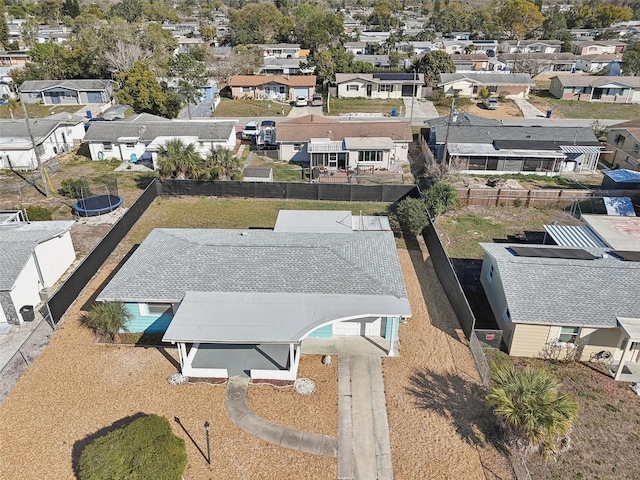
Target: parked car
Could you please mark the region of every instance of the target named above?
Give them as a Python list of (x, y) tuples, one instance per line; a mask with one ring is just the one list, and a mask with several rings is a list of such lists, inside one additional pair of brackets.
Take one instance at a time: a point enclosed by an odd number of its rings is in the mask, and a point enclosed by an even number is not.
[(271, 120), (263, 120), (260, 125), (260, 130), (263, 130), (269, 128), (275, 128), (276, 124), (276, 122)]
[(314, 94), (312, 97), (311, 101), (311, 105), (314, 106), (322, 106), (323, 104), (323, 98), (321, 94)]
[(247, 140), (255, 140), (255, 139), (259, 132), (259, 125), (257, 121), (251, 121), (246, 124), (241, 134), (242, 139)]
[(482, 101), (482, 104), (486, 109), (493, 110), (497, 109), (499, 106), (498, 100), (494, 98), (487, 98)]
[(307, 97), (303, 96), (298, 96), (296, 99), (295, 104), (296, 106), (301, 107), (306, 107), (308, 103), (308, 101)]

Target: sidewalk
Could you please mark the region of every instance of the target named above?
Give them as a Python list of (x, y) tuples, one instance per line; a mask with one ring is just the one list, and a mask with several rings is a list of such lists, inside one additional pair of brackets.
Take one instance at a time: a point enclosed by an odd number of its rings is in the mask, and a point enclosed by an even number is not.
[(546, 118), (546, 113), (543, 112), (524, 99), (519, 97), (510, 97), (519, 108), (523, 114), (524, 118)]

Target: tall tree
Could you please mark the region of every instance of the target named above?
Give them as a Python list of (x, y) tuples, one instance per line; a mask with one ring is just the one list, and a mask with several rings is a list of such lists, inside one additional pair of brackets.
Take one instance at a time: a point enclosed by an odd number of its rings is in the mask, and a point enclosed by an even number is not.
[(445, 33), (464, 31), (471, 30), (471, 26), (472, 12), (460, 4), (455, 3), (450, 5), (445, 8), (438, 11), (439, 12), (434, 11), (432, 18), (432, 22), (436, 30)]
[(440, 73), (454, 73), (456, 70), (455, 64), (451, 58), (445, 51), (439, 50), (428, 52), (413, 65), (425, 76), (425, 82), (429, 85), (434, 85), (438, 82)]
[(39, 25), (35, 18), (29, 16), (21, 27), (21, 35), (24, 42), (27, 47), (33, 47), (37, 42), (37, 37), (39, 30)]
[(118, 40), (112, 47), (104, 53), (105, 58), (114, 73), (125, 73), (134, 67), (137, 62), (144, 61), (151, 56), (151, 52), (143, 49), (136, 43), (126, 43)]
[(218, 146), (211, 148), (205, 160), (205, 164), (201, 178), (205, 180), (216, 179), (237, 179), (241, 173), (240, 169), (243, 162), (240, 158), (234, 156), (231, 150)]
[(160, 175), (165, 178), (190, 179), (199, 179), (202, 173), (203, 161), (199, 154), (196, 152), (194, 144), (185, 144), (179, 139), (173, 139), (167, 141), (165, 145), (161, 147), (158, 152), (158, 163)]
[(80, 13), (80, 8), (78, 0), (65, 0), (62, 9), (62, 14), (68, 16), (72, 18), (76, 18)]
[(323, 11), (312, 5), (304, 4), (296, 8), (294, 14), (295, 26), (294, 35), (303, 48), (308, 48), (316, 52), (320, 47), (331, 46), (335, 46), (343, 34), (344, 30), (343, 23), (343, 17), (341, 13), (336, 14)]
[(640, 42), (636, 42), (630, 46), (624, 53), (622, 59), (622, 71), (624, 75), (640, 75)]
[(9, 30), (6, 17), (6, 8), (4, 2), (0, 2), (0, 47), (6, 48), (9, 42)]
[(140, 0), (122, 0), (118, 3), (117, 3), (111, 7), (110, 14), (114, 16), (118, 16), (124, 19), (130, 23), (137, 21), (142, 14), (142, 6)]
[(169, 100), (167, 95), (153, 73), (147, 65), (141, 62), (137, 62), (128, 72), (117, 75), (116, 79), (122, 87), (116, 93), (119, 103), (131, 106), (136, 113), (148, 113), (161, 116), (171, 117), (167, 104)]
[(515, 442), (516, 446), (525, 452), (541, 450), (543, 454), (553, 453), (558, 448), (559, 440), (568, 435), (577, 417), (577, 405), (573, 396), (559, 393), (559, 384), (555, 378), (543, 370), (530, 368), (519, 369), (507, 362), (494, 364), (492, 377), (493, 385), (487, 396), (487, 403), (494, 408), (494, 412)]
[(273, 43), (276, 39), (282, 17), (282, 14), (273, 3), (252, 3), (246, 5), (240, 10), (232, 11), (229, 15), (229, 40), (232, 45), (247, 44), (264, 44)]
[(202, 88), (206, 86), (208, 78), (204, 62), (199, 61), (189, 54), (179, 54), (171, 61), (169, 69), (170, 75), (177, 80), (177, 86), (176, 90), (180, 96), (187, 105), (189, 119), (191, 119), (191, 105), (197, 103), (201, 98), (203, 93)]
[(497, 13), (504, 24), (505, 28), (513, 39), (524, 39), (528, 33), (539, 29), (542, 25), (545, 18), (537, 5), (527, 0), (507, 0)]

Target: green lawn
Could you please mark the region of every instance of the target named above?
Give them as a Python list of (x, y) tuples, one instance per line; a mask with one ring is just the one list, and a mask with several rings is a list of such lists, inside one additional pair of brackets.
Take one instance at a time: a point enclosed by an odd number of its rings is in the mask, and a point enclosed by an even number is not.
[(227, 98), (221, 98), (221, 102), (212, 114), (213, 117), (271, 117), (282, 116), (282, 109), (284, 109), (284, 117), (288, 114), (292, 107), (287, 104), (276, 103), (269, 101), (245, 99), (234, 100)]
[(129, 247), (142, 242), (153, 228), (159, 227), (168, 228), (228, 228), (232, 229), (256, 227), (261, 228), (274, 227), (279, 209), (331, 210), (348, 210), (356, 214), (370, 215), (387, 213), (388, 204), (368, 202), (359, 203), (297, 200), (243, 199), (192, 197), (161, 197), (156, 199), (132, 229), (125, 240)]
[(303, 181), (302, 174), (302, 169), (300, 166), (282, 162), (270, 164), (271, 168), (272, 166), (274, 181), (277, 182), (298, 182)]
[[(82, 109), (84, 105), (58, 105), (52, 106), (36, 104), (27, 104), (27, 111), (30, 118), (43, 118), (53, 114), (64, 112), (74, 113)], [(0, 106), (0, 118), (11, 118), (11, 113), (8, 106)], [(13, 114), (14, 118), (24, 118), (22, 107), (20, 106), (13, 110)]]
[[(326, 114), (331, 115), (336, 115), (352, 113), (379, 113), (390, 114), (393, 108), (397, 108), (399, 112), (404, 112), (404, 104), (402, 99), (370, 99), (362, 97), (354, 98), (339, 98), (331, 97), (329, 104), (330, 111)], [(325, 112), (327, 112), (327, 105), (325, 102)]]
[(640, 105), (631, 104), (594, 103), (583, 101), (558, 99), (549, 94), (547, 90), (542, 90), (536, 95), (531, 95), (529, 101), (538, 108), (543, 111), (549, 109), (553, 110), (553, 117), (568, 118), (607, 119), (615, 119), (624, 120), (640, 118)]

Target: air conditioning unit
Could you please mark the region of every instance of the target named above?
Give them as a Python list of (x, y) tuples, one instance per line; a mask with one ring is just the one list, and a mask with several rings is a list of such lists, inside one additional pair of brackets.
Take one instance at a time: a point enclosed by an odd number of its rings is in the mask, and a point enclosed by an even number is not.
[(45, 301), (44, 302), (48, 301), (51, 297), (53, 295), (54, 291), (52, 287), (45, 287), (40, 290), (39, 294), (41, 301)]

